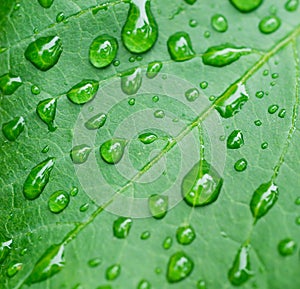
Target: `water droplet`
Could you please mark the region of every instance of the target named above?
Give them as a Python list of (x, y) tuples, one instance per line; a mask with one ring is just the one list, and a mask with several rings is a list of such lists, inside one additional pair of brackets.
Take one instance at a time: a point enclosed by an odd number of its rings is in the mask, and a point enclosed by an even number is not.
[(295, 252), (296, 248), (297, 247), (295, 242), (291, 239), (290, 238), (286, 238), (286, 239), (281, 240), (278, 245), (278, 250), (279, 254), (283, 256), (287, 256), (291, 255)]
[(122, 74), (121, 79), (121, 88), (124, 93), (128, 95), (132, 95), (137, 93), (141, 86), (142, 82), (142, 73), (141, 69), (137, 67), (137, 68), (132, 69)]
[(206, 289), (206, 282), (203, 280), (199, 280), (196, 285), (197, 287), (197, 289)]
[(48, 182), (49, 182), (50, 174), (54, 166), (55, 160), (55, 158), (51, 157), (45, 160), (37, 165), (33, 168), (32, 169), (24, 183), (23, 188), (23, 193), (25, 198), (29, 200), (33, 200), (39, 197), (40, 195), (43, 191)]
[(240, 11), (240, 12), (244, 13), (248, 13), (256, 9), (262, 4), (263, 0), (230, 0), (230, 1), (234, 7)]
[(281, 25), (281, 21), (277, 16), (273, 15), (272, 16), (268, 16), (262, 19), (259, 24), (259, 29), (262, 33), (266, 34), (270, 34), (278, 30)]
[(200, 83), (200, 88), (202, 89), (206, 89), (208, 86), (208, 82), (206, 81), (204, 81)]
[(202, 56), (202, 60), (205, 65), (208, 65), (218, 67), (222, 67), (230, 64), (238, 60), (239, 60), (240, 57), (251, 53), (252, 51), (251, 49), (243, 47), (237, 47), (231, 44), (227, 43), (222, 45), (217, 46), (213, 46), (207, 49)]
[(20, 3), (15, 3), (14, 10), (14, 11), (18, 11), (20, 9), (21, 5)]
[(204, 37), (207, 38), (208, 38), (212, 35), (211, 34), (209, 31), (205, 31), (204, 33)]
[(40, 88), (36, 85), (32, 85), (31, 88), (31, 93), (35, 95), (41, 94), (40, 93)]
[(1, 92), (5, 95), (12, 95), (23, 83), (21, 78), (10, 73), (8, 73), (1, 76), (0, 77), (0, 88)]
[(286, 114), (286, 110), (285, 109), (281, 109), (278, 114), (278, 117), (283, 118), (284, 118)]
[[(300, 205), (300, 196), (296, 198), (295, 201), (295, 205)], [(0, 257), (0, 259), (1, 259), (1, 258)]]
[(21, 256), (25, 256), (27, 254), (28, 250), (29, 249), (25, 248), (21, 250), (20, 254)]
[(192, 18), (189, 22), (189, 26), (193, 28), (197, 27), (198, 23), (197, 20), (193, 19)]
[(107, 119), (107, 115), (103, 113), (99, 113), (91, 118), (87, 121), (86, 120), (85, 124), (84, 124), (87, 129), (91, 130), (95, 130), (101, 128), (105, 123)]
[(231, 86), (230, 86), (222, 95), (217, 98), (215, 102), (216, 106), (215, 107), (216, 109), (220, 114), (223, 118), (229, 118), (233, 116), (241, 110), (244, 104), (248, 101), (249, 97), (244, 84), (235, 84)]
[(243, 132), (242, 134), (241, 130), (235, 130), (228, 136), (227, 143), (227, 148), (230, 149), (237, 149), (241, 148), (244, 144)]
[(134, 56), (130, 56), (132, 57), (129, 57), (128, 61), (132, 63), (135, 62), (136, 58)]
[(164, 239), (163, 244), (163, 248), (167, 250), (171, 248), (173, 241), (171, 237), (169, 236), (168, 236)]
[(157, 194), (154, 194), (150, 196), (148, 200), (148, 205), (151, 215), (156, 219), (161, 219), (165, 217), (167, 213), (169, 204), (168, 200), (168, 196), (161, 195)]
[(7, 139), (11, 141), (15, 141), (24, 130), (25, 125), (25, 121), (23, 117), (22, 116), (20, 117), (16, 117), (11, 120), (8, 122), (3, 124), (2, 127), (2, 131), (4, 135)]
[(61, 12), (57, 14), (56, 18), (56, 22), (58, 23), (62, 22), (65, 18), (65, 16), (63, 12)]
[(49, 210), (53, 213), (59, 213), (63, 211), (68, 205), (70, 201), (70, 198), (68, 193), (64, 191), (60, 190), (55, 192), (50, 196), (50, 197), (48, 201), (48, 206)]
[(113, 60), (113, 65), (116, 67), (120, 65), (120, 61), (119, 60), (115, 60), (114, 62)]
[(109, 164), (115, 164), (119, 162), (122, 158), (127, 141), (124, 139), (112, 139), (103, 143), (100, 148), (100, 154), (103, 160)]
[(176, 33), (170, 36), (167, 42), (168, 50), (171, 57), (174, 61), (180, 61), (178, 62), (189, 60), (195, 57), (195, 53), (193, 49), (190, 37), (188, 33), (184, 32), (176, 32)]
[(95, 96), (98, 90), (99, 86), (99, 82), (95, 80), (89, 80), (85, 79), (80, 82), (74, 86), (67, 92), (67, 96), (71, 102), (72, 102), (76, 104), (84, 104), (92, 100)]
[(263, 149), (267, 149), (268, 147), (268, 143), (267, 142), (263, 142), (261, 145), (262, 150)]
[(130, 6), (126, 22), (122, 29), (122, 40), (125, 46), (130, 52), (135, 53), (143, 53), (151, 49), (154, 45), (158, 37), (158, 27), (153, 15), (151, 11), (151, 0), (141, 0), (143, 1), (132, 0), (130, 2)]
[(123, 239), (127, 238), (128, 235), (132, 226), (132, 219), (130, 218), (123, 217), (119, 217), (118, 219), (114, 221), (113, 226), (113, 233), (116, 238)]
[(296, 224), (299, 225), (300, 225), (300, 216), (298, 216), (295, 221)]
[(55, 0), (38, 0), (39, 4), (44, 8), (50, 8), (54, 1)]
[(88, 266), (92, 268), (98, 267), (102, 262), (103, 261), (99, 258), (92, 258), (94, 259), (90, 259), (88, 262)]
[(187, 4), (192, 5), (198, 0), (184, 0)]
[(268, 112), (271, 114), (274, 114), (279, 108), (279, 106), (277, 105), (272, 105), (268, 108)]
[(148, 64), (146, 75), (149, 79), (152, 79), (156, 77), (161, 70), (163, 66), (163, 63), (159, 61), (153, 61)]
[(106, 279), (111, 281), (114, 280), (120, 275), (121, 271), (121, 266), (119, 264), (115, 264), (107, 268), (106, 273)]
[(154, 117), (157, 118), (164, 118), (165, 116), (165, 114), (163, 110), (156, 110), (154, 113)]
[(272, 73), (271, 77), (274, 79), (277, 79), (279, 76), (279, 74), (277, 73)]
[(58, 128), (54, 126), (54, 121), (56, 113), (57, 103), (57, 99), (53, 98), (49, 98), (39, 102), (36, 109), (36, 112), (41, 120), (48, 125), (48, 130), (52, 132), (56, 130)]
[(214, 202), (218, 198), (222, 186), (223, 180), (219, 175), (215, 169), (205, 160), (202, 160), (197, 163), (193, 167), (184, 178), (182, 184), (182, 194), (187, 204), (191, 206), (202, 206), (210, 204)]
[(79, 191), (77, 187), (73, 187), (70, 192), (70, 195), (73, 197), (77, 196), (78, 192)]
[(10, 252), (11, 250), (11, 246), (13, 242), (13, 240), (11, 239), (3, 239), (2, 235), (0, 235), (1, 239), (0, 246), (0, 264), (2, 264)]
[(289, 12), (293, 12), (297, 10), (298, 9), (299, 1), (297, 0), (288, 0), (285, 4), (285, 9)]
[(152, 99), (152, 101), (156, 103), (159, 101), (159, 96), (155, 95), (157, 96), (153, 96)]
[(81, 144), (83, 145), (78, 145), (72, 148), (71, 152), (70, 150), (70, 155), (71, 159), (74, 164), (81, 164), (87, 161), (89, 155), (92, 150), (93, 149), (89, 146), (85, 144)]
[(234, 169), (239, 172), (241, 172), (245, 170), (246, 170), (248, 163), (246, 159), (244, 158), (242, 158), (237, 161), (236, 162), (234, 165)]
[(279, 192), (278, 193), (278, 188), (271, 180), (270, 182), (260, 185), (255, 191), (252, 197), (250, 204), (250, 208), (255, 222), (256, 222), (262, 217), (267, 214), (269, 210), (273, 207), (276, 202), (277, 201)]
[(10, 264), (7, 270), (7, 276), (11, 278), (12, 277), (14, 276), (22, 269), (23, 265), (23, 264), (18, 262), (14, 262)]
[(61, 244), (57, 244), (49, 247), (37, 262), (28, 278), (26, 279), (25, 283), (30, 286), (31, 285), (45, 280), (51, 277), (61, 271), (61, 269), (65, 266), (64, 255), (64, 246)]
[(141, 134), (138, 137), (138, 138), (142, 143), (146, 144), (150, 144), (157, 140), (158, 138), (156, 134), (149, 132)]
[(170, 257), (167, 269), (167, 280), (171, 283), (173, 283), (181, 281), (188, 277), (191, 273), (193, 269), (194, 265), (194, 264), (191, 258), (183, 252), (177, 252)]
[(228, 24), (227, 20), (223, 15), (219, 14), (215, 14), (211, 19), (211, 26), (218, 32), (226, 32), (228, 28)]
[(257, 91), (255, 95), (256, 95), (257, 98), (262, 99), (264, 96), (264, 92), (262, 91)]
[(62, 43), (58, 36), (48, 36), (39, 38), (30, 44), (27, 48), (25, 52), (25, 56), (27, 60), (31, 62), (35, 67), (43, 71), (46, 71), (53, 67), (58, 61), (63, 50)]
[(135, 105), (135, 100), (136, 102), (135, 98), (131, 98), (128, 100), (128, 104), (131, 106)]
[(261, 126), (262, 124), (261, 120), (257, 120), (253, 122), (255, 123), (254, 124), (257, 126)]
[(91, 44), (89, 50), (89, 59), (92, 65), (97, 68), (102, 68), (106, 67), (112, 63), (115, 58), (117, 54), (118, 48), (118, 44), (117, 40), (113, 37), (109, 35), (105, 34), (104, 34), (95, 38)]
[(151, 234), (149, 231), (145, 231), (141, 234), (140, 238), (143, 240), (146, 240), (150, 238)]
[(86, 212), (89, 208), (89, 203), (84, 203), (86, 204), (81, 205), (79, 209), (80, 212)]
[(188, 101), (192, 102), (196, 100), (199, 96), (200, 94), (198, 90), (199, 89), (194, 88), (190, 88), (192, 89), (188, 89), (185, 93), (185, 96)]
[[(97, 289), (111, 289), (113, 288), (109, 285), (103, 285), (96, 288)], [(84, 289), (80, 287), (79, 289)], [(77, 289), (76, 287), (75, 289)]]
[(228, 273), (228, 278), (231, 283), (232, 284), (236, 286), (240, 286), (246, 282), (253, 274), (251, 271), (251, 267), (249, 251), (250, 247), (249, 245), (242, 245), (242, 246), (239, 250), (236, 255), (232, 266)]
[(179, 244), (184, 245), (188, 245), (192, 243), (196, 237), (196, 235), (195, 231), (193, 227), (189, 225), (185, 225), (178, 228), (176, 232), (176, 238)]
[(151, 289), (151, 285), (149, 281), (145, 280), (141, 280), (138, 285), (137, 288), (138, 289)]

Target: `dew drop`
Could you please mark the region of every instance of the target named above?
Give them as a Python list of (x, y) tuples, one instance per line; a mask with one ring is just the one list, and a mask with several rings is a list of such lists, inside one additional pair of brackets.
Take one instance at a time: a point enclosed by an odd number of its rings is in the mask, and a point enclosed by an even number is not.
[(149, 281), (145, 280), (141, 280), (138, 285), (137, 288), (138, 289), (151, 289), (151, 285)]
[(295, 221), (296, 224), (299, 225), (300, 225), (300, 216), (298, 216)]
[(201, 89), (206, 89), (208, 86), (208, 82), (206, 81), (202, 81), (204, 82), (201, 82), (199, 86), (200, 86)]
[(205, 160), (202, 160), (197, 163), (193, 167), (184, 178), (182, 184), (181, 188), (184, 199), (188, 205), (193, 206), (201, 206), (208, 205), (216, 201), (220, 193), (223, 182), (223, 179), (219, 175), (215, 169)]
[(277, 16), (273, 15), (272, 16), (268, 16), (262, 19), (259, 24), (259, 29), (262, 33), (266, 34), (270, 34), (278, 30), (281, 25), (281, 21)]
[(90, 259), (88, 262), (88, 266), (92, 268), (98, 267), (102, 262), (103, 261), (99, 258), (92, 258), (94, 259)]
[(196, 285), (197, 287), (197, 289), (206, 289), (206, 282), (203, 280), (199, 280)]
[(62, 22), (65, 18), (65, 16), (63, 12), (61, 12), (57, 14), (56, 18), (56, 22), (58, 23)]
[(263, 91), (257, 91), (255, 95), (256, 95), (257, 98), (262, 99), (264, 96), (265, 95)]
[(263, 0), (230, 0), (231, 4), (237, 9), (241, 12), (244, 13), (248, 13), (256, 9), (262, 4)]
[(193, 19), (192, 18), (189, 22), (189, 26), (193, 28), (197, 27), (198, 23), (197, 20)]
[(293, 12), (297, 10), (299, 5), (299, 0), (288, 0), (285, 4), (285, 9), (289, 12)]
[(117, 67), (119, 66), (121, 62), (119, 60), (115, 60), (114, 62), (113, 60), (113, 64), (116, 68)]
[(135, 105), (135, 100), (136, 102), (135, 98), (131, 98), (128, 100), (128, 104), (131, 106)]
[(263, 142), (261, 145), (261, 148), (265, 150), (266, 149), (268, 148), (268, 143), (267, 142)]
[(84, 204), (80, 206), (79, 211), (82, 212), (86, 212), (89, 208), (89, 203), (84, 203)]
[(170, 249), (173, 243), (173, 241), (171, 237), (169, 236), (168, 236), (164, 239), (163, 244), (163, 248), (166, 250)]
[(130, 6), (126, 22), (122, 29), (122, 40), (124, 45), (130, 52), (135, 53), (143, 53), (151, 49), (154, 45), (158, 37), (158, 27), (154, 17), (151, 11), (151, 0), (141, 0), (143, 1), (135, 0), (130, 1)]
[(42, 121), (48, 125), (48, 130), (52, 132), (56, 130), (58, 128), (54, 126), (54, 121), (56, 113), (57, 103), (57, 99), (53, 98), (49, 98), (39, 102), (36, 109), (36, 112), (39, 117)]
[[(111, 289), (113, 288), (109, 285), (102, 285), (96, 288), (97, 289)], [(82, 287), (78, 288), (81, 289), (81, 288)]]
[(54, 1), (55, 0), (38, 0), (39, 4), (44, 8), (50, 8)]
[(76, 104), (84, 104), (92, 100), (95, 96), (98, 90), (99, 86), (99, 82), (95, 80), (89, 80), (85, 79), (80, 82), (74, 86), (67, 92), (67, 96), (71, 102), (72, 102)]
[(127, 141), (124, 139), (112, 139), (103, 143), (100, 147), (100, 155), (104, 161), (108, 163), (109, 164), (115, 164), (119, 162), (122, 158)]
[(141, 235), (141, 237), (140, 235), (141, 240), (146, 240), (150, 238), (151, 237), (151, 233), (148, 231), (144, 231)]
[(63, 50), (62, 43), (58, 36), (49, 36), (47, 37), (43, 37), (39, 38), (30, 44), (27, 48), (25, 52), (25, 56), (27, 60), (31, 62), (35, 67), (42, 71), (46, 71), (53, 67), (58, 61)]
[(146, 75), (149, 79), (152, 79), (156, 77), (161, 70), (163, 66), (163, 63), (159, 61), (153, 61), (148, 64)]
[(255, 123), (254, 124), (257, 126), (261, 126), (262, 124), (261, 120), (257, 120), (253, 122)]
[(254, 218), (254, 222), (256, 222), (262, 217), (267, 214), (270, 209), (274, 206), (278, 198), (278, 188), (271, 180), (270, 182), (260, 185), (255, 191), (250, 202), (250, 207), (252, 214)]
[(296, 249), (296, 244), (292, 239), (288, 238), (281, 240), (278, 245), (278, 251), (280, 255), (285, 256), (293, 255)]
[(252, 51), (251, 49), (243, 47), (237, 47), (231, 44), (228, 43), (226, 44), (215, 46), (213, 46), (207, 49), (202, 56), (202, 60), (205, 65), (208, 65), (218, 67), (222, 67), (230, 64), (238, 60), (239, 60), (240, 57), (251, 53)]
[(192, 89), (188, 89), (185, 93), (185, 96), (188, 101), (191, 102), (195, 101), (199, 96), (200, 94), (198, 90), (199, 89), (194, 88), (190, 88)]
[(235, 130), (228, 136), (227, 143), (227, 148), (230, 149), (237, 149), (241, 148), (244, 144), (243, 132), (242, 134), (241, 130)]
[(89, 146), (85, 144), (81, 144), (81, 145), (74, 146), (70, 152), (70, 156), (73, 163), (76, 164), (81, 164), (87, 161), (89, 155), (92, 150), (93, 149)]
[(119, 217), (118, 219), (114, 221), (113, 226), (113, 233), (116, 238), (123, 239), (127, 238), (128, 235), (132, 226), (132, 219), (130, 218), (123, 217)]
[(208, 38), (212, 35), (211, 34), (209, 31), (205, 31), (204, 33), (204, 37), (207, 38)]
[(27, 254), (28, 250), (29, 249), (25, 248), (21, 250), (20, 254), (21, 256), (25, 256)]
[(89, 50), (89, 59), (92, 65), (97, 68), (102, 68), (106, 67), (111, 64), (114, 60), (117, 54), (118, 48), (118, 44), (117, 40), (113, 37), (109, 35), (105, 34), (104, 34), (95, 38), (91, 44)]
[(279, 108), (279, 106), (277, 105), (272, 105), (268, 108), (268, 112), (271, 114), (274, 114)]
[(128, 61), (131, 63), (135, 62), (136, 58), (134, 56), (130, 56), (132, 57), (129, 57)]
[(114, 264), (107, 268), (106, 273), (106, 279), (110, 281), (115, 280), (120, 275), (121, 271), (121, 266), (118, 264)]
[(121, 88), (124, 93), (128, 95), (132, 95), (137, 93), (141, 86), (142, 82), (142, 73), (141, 68), (137, 68), (139, 67), (132, 69), (122, 74), (121, 79)]
[(50, 196), (50, 197), (48, 201), (48, 207), (51, 212), (56, 214), (62, 212), (68, 205), (70, 201), (70, 198), (68, 193), (62, 190), (60, 190), (55, 192)]
[(152, 97), (152, 101), (155, 103), (157, 103), (159, 100), (159, 96), (156, 95)]
[(295, 201), (295, 205), (298, 205), (299, 207), (300, 203), (300, 196), (296, 198)]
[(138, 138), (142, 143), (146, 144), (150, 144), (157, 140), (158, 138), (158, 136), (156, 134), (149, 132), (141, 134), (138, 137)]
[(234, 168), (237, 172), (241, 172), (246, 170), (248, 163), (246, 159), (244, 158), (239, 159), (234, 165)]
[(226, 18), (223, 15), (219, 14), (215, 14), (211, 19), (211, 25), (215, 31), (216, 30), (218, 32), (226, 32), (228, 28), (228, 22)]
[(0, 244), (0, 263), (1, 265), (9, 254), (11, 250), (11, 246), (13, 242), (13, 240), (11, 239), (3, 239), (2, 235), (0, 235), (1, 239)]
[(10, 73), (8, 73), (1, 76), (0, 77), (0, 88), (1, 92), (5, 95), (11, 95), (23, 84), (22, 79), (18, 76), (14, 75)]
[(284, 118), (286, 114), (286, 110), (285, 109), (281, 109), (278, 114), (278, 117), (283, 118)]
[(96, 130), (104, 126), (105, 123), (107, 119), (107, 115), (103, 113), (99, 113), (91, 118), (87, 121), (86, 120), (85, 124), (84, 124), (87, 129), (92, 130)]
[(167, 42), (168, 50), (171, 57), (174, 61), (178, 61), (179, 62), (189, 60), (195, 57), (195, 53), (193, 49), (190, 37), (188, 33), (184, 32), (176, 32), (176, 33), (170, 36)]
[(29, 200), (33, 200), (39, 197), (40, 195), (43, 191), (48, 182), (49, 182), (50, 174), (54, 166), (55, 160), (55, 158), (51, 157), (45, 160), (37, 165), (33, 168), (32, 169), (24, 183), (23, 188), (23, 193), (25, 198)]
[(154, 113), (154, 117), (156, 118), (160, 118), (161, 119), (165, 117), (165, 114), (163, 110), (156, 110)]
[(196, 238), (196, 234), (194, 229), (193, 227), (189, 225), (185, 225), (178, 228), (176, 232), (176, 238), (179, 244), (184, 245), (188, 245), (192, 243), (195, 239)]
[(168, 196), (161, 195), (157, 194), (154, 194), (150, 196), (148, 200), (148, 206), (151, 214), (153, 218), (157, 219), (161, 219), (165, 217), (167, 213), (169, 205), (169, 203)]
[(23, 264), (18, 262), (14, 262), (10, 264), (7, 270), (7, 276), (11, 278), (12, 277), (14, 276), (22, 269), (23, 265)]
[(31, 88), (31, 92), (33, 95), (37, 95), (40, 94), (40, 88), (36, 85), (32, 85)]
[(2, 131), (5, 137), (10, 141), (15, 141), (24, 130), (25, 126), (25, 121), (23, 117), (22, 116), (20, 117), (16, 117), (11, 120), (8, 122), (3, 124), (2, 127)]
[(73, 197), (77, 196), (78, 192), (79, 191), (77, 187), (73, 187), (70, 192), (70, 195)]
[(196, 3), (197, 0), (184, 0), (187, 4), (192, 5), (195, 3)]
[(194, 265), (194, 264), (191, 258), (183, 252), (177, 252), (171, 256), (168, 263), (167, 270), (167, 280), (171, 283), (173, 283), (181, 281), (187, 278), (191, 273), (193, 269)]

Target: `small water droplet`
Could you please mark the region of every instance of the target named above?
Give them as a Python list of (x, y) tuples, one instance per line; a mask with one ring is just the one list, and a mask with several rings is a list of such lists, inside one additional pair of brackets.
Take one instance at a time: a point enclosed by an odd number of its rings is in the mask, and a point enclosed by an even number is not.
[(235, 130), (228, 136), (227, 143), (227, 148), (230, 149), (237, 149), (241, 148), (244, 144), (243, 132), (242, 134), (241, 130)]
[(297, 0), (288, 0), (285, 4), (285, 9), (289, 12), (293, 12), (297, 10), (299, 5), (299, 1)]
[(42, 192), (49, 181), (50, 175), (55, 163), (55, 158), (51, 157), (45, 160), (34, 167), (30, 172), (27, 178), (24, 183), (23, 188), (23, 193), (25, 198), (29, 200), (33, 200), (39, 197)]
[[(28, 250), (29, 249), (25, 248), (21, 250), (20, 254), (21, 256), (25, 256), (27, 254)], [(0, 259), (1, 259), (1, 258), (0, 257)]]
[(117, 67), (120, 65), (120, 61), (118, 60), (114, 60), (113, 63), (114, 66)]
[(166, 250), (170, 249), (173, 243), (173, 241), (171, 237), (169, 236), (168, 236), (164, 239), (163, 244), (163, 248)]
[(149, 281), (145, 280), (141, 280), (138, 285), (137, 288), (138, 289), (151, 289), (151, 285)]
[(262, 99), (264, 97), (265, 93), (262, 91), (257, 91), (255, 95), (256, 95), (257, 98)]
[(106, 279), (110, 281), (114, 280), (120, 275), (121, 271), (121, 266), (118, 264), (114, 264), (107, 268), (106, 273)]
[(199, 89), (194, 88), (190, 88), (192, 89), (188, 89), (185, 93), (185, 96), (188, 101), (192, 102), (196, 100), (199, 96), (200, 94), (198, 90)]
[(79, 209), (80, 212), (86, 212), (89, 208), (89, 203), (84, 203), (86, 204), (81, 205)]
[(151, 215), (156, 219), (161, 219), (165, 217), (167, 213), (169, 204), (168, 200), (168, 196), (161, 195), (157, 194), (154, 194), (150, 196), (148, 200), (148, 205)]
[(143, 1), (132, 0), (130, 2), (130, 6), (126, 22), (122, 29), (122, 40), (124, 45), (130, 52), (135, 53), (143, 53), (151, 49), (154, 45), (158, 37), (158, 27), (154, 17), (151, 11), (151, 0), (141, 0)]
[(159, 96), (155, 95), (157, 96), (153, 96), (152, 99), (152, 101), (156, 103), (159, 101)]
[(281, 21), (277, 16), (273, 15), (272, 16), (268, 16), (262, 19), (259, 24), (259, 29), (262, 33), (266, 34), (270, 34), (278, 30), (281, 25)]
[(10, 141), (15, 141), (24, 130), (25, 126), (25, 121), (23, 117), (22, 116), (20, 117), (16, 117), (11, 120), (8, 122), (3, 124), (2, 127), (2, 131), (5, 137)]
[(296, 198), (295, 201), (295, 205), (300, 205), (300, 196)]
[(268, 148), (268, 143), (267, 142), (263, 142), (261, 145), (261, 148), (265, 150), (266, 149)]
[(58, 36), (48, 36), (46, 37), (42, 37), (29, 44), (25, 52), (25, 56), (27, 60), (31, 62), (35, 67), (43, 71), (46, 71), (53, 67), (58, 61), (63, 50), (62, 43)]
[(157, 140), (158, 138), (158, 136), (156, 134), (149, 132), (141, 134), (138, 137), (138, 138), (142, 143), (146, 144), (150, 144)]
[(114, 221), (113, 226), (113, 233), (116, 238), (123, 239), (127, 238), (128, 235), (132, 226), (132, 219), (130, 218), (123, 217), (119, 217), (118, 219)]
[(198, 0), (184, 0), (187, 4), (192, 5)]
[(70, 195), (73, 197), (77, 196), (78, 192), (79, 191), (77, 187), (73, 187), (70, 192)]
[(182, 226), (178, 227), (177, 231), (176, 232), (176, 238), (179, 244), (184, 245), (188, 245), (192, 243), (195, 239), (196, 238), (196, 234), (194, 229), (193, 227), (189, 225), (184, 225), (186, 226)]
[(149, 231), (144, 231), (141, 235), (141, 237), (140, 235), (141, 240), (146, 240), (150, 238), (151, 234)]
[(59, 12), (56, 17), (56, 22), (58, 23), (62, 22), (65, 18), (65, 16), (63, 12)]
[(163, 110), (156, 110), (154, 113), (154, 117), (156, 118), (160, 118), (160, 119), (165, 117), (165, 114)]
[(135, 98), (131, 98), (128, 100), (128, 104), (131, 106), (135, 105), (135, 100), (136, 102)]
[(22, 268), (23, 267), (23, 263), (16, 262), (12, 262), (8, 267), (7, 272), (7, 276), (11, 278), (12, 277), (16, 275)]
[(73, 163), (76, 164), (81, 164), (87, 161), (89, 155), (92, 150), (93, 149), (89, 146), (85, 144), (81, 144), (81, 145), (74, 146), (70, 152), (70, 156)]
[(244, 158), (242, 158), (237, 161), (236, 162), (234, 165), (234, 169), (239, 172), (241, 172), (245, 170), (246, 170), (248, 163), (246, 159)]
[(218, 32), (226, 32), (228, 28), (228, 22), (226, 18), (223, 15), (219, 14), (215, 14), (211, 19), (211, 26)]
[(261, 120), (255, 120), (254, 123), (256, 126), (261, 126), (262, 124)]
[(40, 88), (36, 85), (32, 85), (31, 88), (31, 93), (35, 95), (41, 94), (40, 93)]
[(299, 225), (300, 225), (300, 216), (298, 216), (295, 221), (296, 224)]
[(149, 79), (152, 79), (156, 77), (161, 70), (163, 66), (163, 63), (159, 61), (153, 61), (148, 64), (146, 75)]
[(209, 31), (205, 31), (204, 34), (205, 39), (206, 38), (210, 38), (211, 34)]
[(200, 86), (201, 89), (206, 89), (208, 86), (208, 82), (206, 81), (202, 81), (199, 86)]
[(84, 104), (92, 100), (95, 96), (98, 90), (99, 86), (99, 82), (95, 80), (91, 80), (85, 79), (80, 82), (72, 87), (67, 93), (67, 97), (68, 97), (70, 101), (76, 104)]
[(196, 285), (197, 287), (197, 289), (206, 289), (206, 282), (203, 280), (199, 280)]
[(291, 239), (290, 238), (286, 238), (286, 239), (281, 240), (278, 245), (278, 251), (280, 255), (285, 256), (293, 255), (294, 251), (295, 253), (296, 247), (297, 247), (295, 242)]
[(197, 27), (198, 23), (197, 20), (193, 19), (189, 20), (189, 26), (193, 28)]
[(56, 113), (57, 103), (57, 99), (53, 98), (49, 98), (39, 102), (36, 109), (36, 112), (39, 117), (43, 122), (47, 124), (48, 128), (48, 130), (52, 132), (56, 130), (58, 128), (54, 126), (54, 121)]
[(277, 73), (272, 73), (271, 77), (274, 79), (277, 79), (279, 76), (279, 74)]
[(189, 60), (195, 57), (195, 53), (193, 49), (190, 37), (188, 33), (184, 32), (176, 32), (176, 33), (170, 36), (167, 42), (168, 50), (171, 57), (174, 61), (180, 61), (178, 62)]
[(263, 0), (230, 0), (231, 4), (237, 9), (241, 12), (243, 13), (247, 13), (251, 12), (256, 9), (262, 4)]
[(270, 209), (274, 206), (278, 198), (278, 188), (271, 180), (270, 182), (261, 184), (255, 191), (253, 195), (250, 203), (250, 207), (252, 214), (254, 218), (254, 222), (256, 222), (262, 217), (267, 214)]
[(103, 127), (107, 119), (107, 115), (103, 113), (100, 113), (92, 117), (87, 121), (86, 120), (85, 124), (84, 124), (87, 129), (91, 130), (95, 130), (100, 128)]
[(70, 198), (68, 193), (62, 190), (61, 190), (54, 192), (50, 197), (48, 201), (48, 206), (49, 210), (53, 213), (59, 213), (63, 211), (68, 205), (70, 201)]
[(171, 283), (173, 283), (181, 281), (188, 277), (191, 273), (193, 269), (194, 265), (194, 264), (191, 258), (183, 252), (177, 252), (171, 256), (168, 263), (167, 270), (167, 280)]
[(50, 8), (54, 1), (55, 0), (38, 0), (39, 4), (44, 8)]
[(278, 117), (283, 118), (284, 118), (286, 114), (286, 110), (285, 109), (281, 109), (278, 114)]
[(3, 239), (3, 237), (4, 236), (0, 235), (1, 240), (0, 243), (0, 263), (1, 265), (9, 254), (11, 250), (11, 246), (13, 242), (13, 240), (11, 239), (5, 238), (7, 239)]
[(90, 259), (88, 262), (88, 266), (92, 268), (98, 267), (102, 262), (102, 259), (100, 258), (92, 258), (94, 259)]
[(10, 73), (8, 73), (1, 76), (0, 77), (0, 88), (1, 92), (5, 95), (11, 95), (23, 84), (22, 79), (18, 76), (14, 75)]
[(122, 158), (127, 141), (124, 139), (112, 139), (103, 143), (100, 147), (100, 154), (103, 160), (109, 164), (115, 164), (119, 162)]
[(121, 75), (121, 88), (124, 93), (128, 95), (132, 95), (137, 93), (141, 86), (142, 82), (142, 72), (141, 68), (137, 68), (134, 68), (126, 72)]

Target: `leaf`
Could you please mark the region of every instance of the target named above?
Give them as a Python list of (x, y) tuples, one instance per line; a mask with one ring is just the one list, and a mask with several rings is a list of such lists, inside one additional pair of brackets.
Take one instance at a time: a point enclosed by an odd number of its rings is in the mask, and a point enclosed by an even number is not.
[[(0, 147), (0, 288), (67, 288), (139, 288), (235, 288), (300, 288), (299, 267), (300, 230), (299, 195), (300, 178), (299, 129), (300, 29), (298, 1), (249, 0), (245, 1), (145, 0), (73, 1), (43, 0), (2, 1), (0, 12), (0, 122), (1, 126)], [(183, 199), (206, 174), (217, 182), (218, 194), (203, 195), (201, 190), (195, 190), (204, 207)], [(220, 19), (219, 15), (229, 24), (223, 29), (215, 29), (212, 19)], [(276, 189), (270, 189), (271, 184), (276, 184)]]

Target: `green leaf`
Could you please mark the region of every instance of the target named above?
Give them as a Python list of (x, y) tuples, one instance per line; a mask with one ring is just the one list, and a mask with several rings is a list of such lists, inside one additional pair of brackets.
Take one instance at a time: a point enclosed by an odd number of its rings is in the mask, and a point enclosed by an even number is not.
[[(107, 1), (83, 0), (39, 0), (21, 1), (2, 1), (0, 12), (0, 157), (0, 288), (66, 289), (85, 288), (138, 289), (161, 288), (242, 288), (249, 289), (300, 288), (299, 264), (300, 232), (299, 189), (300, 184), (299, 121), (300, 39), (299, 1), (259, 0), (198, 1), (194, 0), (111, 0)], [(220, 28), (215, 25), (217, 20), (226, 25)]]

